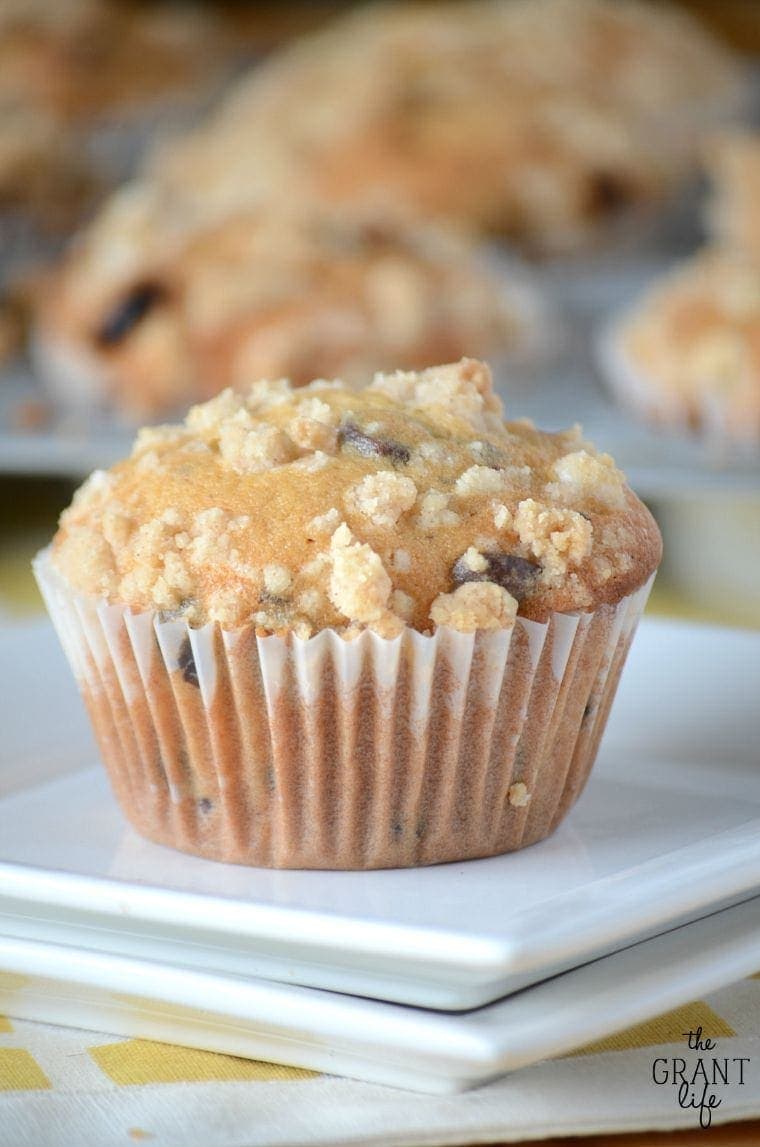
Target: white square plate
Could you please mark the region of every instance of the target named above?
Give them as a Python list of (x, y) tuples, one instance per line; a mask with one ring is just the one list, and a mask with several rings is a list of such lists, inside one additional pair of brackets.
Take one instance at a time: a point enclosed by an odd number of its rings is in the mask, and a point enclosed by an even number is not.
[(715, 990), (756, 971), (760, 963), (760, 899), (756, 898), (563, 974), (496, 1003), (466, 1013), (448, 1014), (316, 990), (201, 972), (59, 946), (0, 937), (0, 1012), (11, 1016), (160, 1041), (299, 1066), (420, 1091), (444, 1093), (462, 1091), (539, 1060), (565, 1053)]
[(595, 773), (583, 797), (559, 831), (545, 843), (505, 857), (421, 869), (355, 873), (283, 872), (229, 866), (189, 857), (141, 840), (125, 823), (109, 791), (72, 682), (51, 628), (43, 623), (12, 628), (0, 640), (1, 721), (0, 766), (0, 933), (20, 939), (51, 941), (198, 970), (255, 977), (450, 1010), (473, 1007), (753, 895), (760, 887), (760, 634), (646, 621), (636, 638)]

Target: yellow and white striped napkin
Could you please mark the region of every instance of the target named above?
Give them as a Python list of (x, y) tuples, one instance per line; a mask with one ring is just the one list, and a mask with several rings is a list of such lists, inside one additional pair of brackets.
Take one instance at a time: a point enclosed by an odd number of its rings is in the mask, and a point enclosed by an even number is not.
[[(143, 1142), (156, 1147), (296, 1147), (379, 1144), (397, 1147), (522, 1140), (550, 1136), (699, 1126), (699, 1101), (715, 1097), (709, 1114), (713, 1124), (760, 1115), (760, 976), (753, 977), (560, 1059), (539, 1063), (465, 1094), (450, 1097), (430, 1096), (209, 1052), (0, 1017), (0, 1147), (116, 1147)], [(692, 1031), (715, 1047), (689, 1050), (683, 1033)], [(680, 1083), (692, 1081), (679, 1104)], [(701, 1072), (711, 1076), (705, 1090)]]

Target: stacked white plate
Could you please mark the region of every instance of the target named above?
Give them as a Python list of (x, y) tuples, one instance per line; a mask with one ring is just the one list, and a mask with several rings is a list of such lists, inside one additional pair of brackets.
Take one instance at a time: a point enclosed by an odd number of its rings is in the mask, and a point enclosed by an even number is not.
[(608, 1034), (760, 969), (760, 888), (760, 707), (760, 635), (645, 621), (636, 639), (597, 767), (579, 804), (552, 839), (514, 855), (424, 869), (362, 873), (284, 872), (248, 869), (199, 860), (144, 842), (126, 825), (113, 799), (52, 629), (44, 622), (7, 628), (0, 642), (0, 971), (0, 1013), (209, 1048), (431, 1091), (457, 1090)]

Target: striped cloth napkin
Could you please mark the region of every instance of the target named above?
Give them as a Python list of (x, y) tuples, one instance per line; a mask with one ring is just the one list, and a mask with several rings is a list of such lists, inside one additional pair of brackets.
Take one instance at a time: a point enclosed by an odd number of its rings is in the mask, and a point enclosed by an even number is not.
[[(760, 976), (755, 976), (565, 1057), (533, 1065), (486, 1086), (452, 1097), (430, 1096), (215, 1053), (0, 1017), (0, 1147), (122, 1147), (141, 1142), (157, 1147), (302, 1147), (378, 1144), (394, 1147), (515, 1141), (553, 1136), (692, 1127), (760, 1116)], [(688, 1031), (702, 1045), (688, 1048)]]

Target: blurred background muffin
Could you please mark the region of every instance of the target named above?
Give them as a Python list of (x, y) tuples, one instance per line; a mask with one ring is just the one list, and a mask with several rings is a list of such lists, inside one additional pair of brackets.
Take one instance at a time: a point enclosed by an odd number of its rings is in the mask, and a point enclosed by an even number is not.
[(760, 152), (760, 137), (746, 132), (715, 138), (704, 151), (712, 184), (704, 211), (709, 241), (687, 259), (654, 280), (630, 312), (610, 330), (602, 345), (603, 367), (613, 391), (625, 406), (656, 424), (700, 435), (722, 454), (742, 450), (760, 457)]
[[(287, 4), (287, 12), (263, 12), (256, 18), (243, 3), (207, 3), (197, 0), (0, 0), (0, 309), (5, 295), (15, 294), (19, 271), (50, 258), (76, 225), (81, 224), (113, 186), (130, 174), (144, 149), (157, 138), (191, 122), (241, 69), (286, 36), (300, 6)], [(0, 341), (0, 362), (5, 347)]]
[(736, 104), (741, 77), (729, 53), (684, 15), (666, 5), (648, 6), (625, 0), (467, 0), (448, 4), (378, 4), (359, 8), (321, 33), (306, 38), (241, 79), (201, 127), (154, 154), (146, 172), (157, 194), (157, 227), (180, 225), (197, 214), (216, 215), (276, 196), (311, 197), (338, 206), (362, 202), (392, 210), (401, 207), (481, 233), (497, 234), (539, 250), (571, 249), (593, 240), (597, 228), (624, 210), (660, 200), (694, 160), (694, 128)]
[(760, 451), (760, 265), (745, 254), (709, 246), (665, 276), (650, 288), (607, 347), (607, 372), (615, 392), (627, 408), (661, 426), (699, 433), (719, 450)]
[[(340, 214), (311, 209), (295, 212), (275, 205), (231, 214), (216, 224), (189, 232), (158, 253), (141, 224), (147, 203), (136, 186), (115, 201), (72, 251), (66, 267), (55, 277), (43, 302), (34, 360), (62, 402), (109, 403), (129, 418), (165, 416), (228, 386), (244, 386), (250, 379), (287, 377), (298, 386), (316, 377), (366, 378), (394, 363), (407, 370), (439, 360), (457, 360), (475, 346), (498, 356), (526, 344), (530, 325), (525, 295), (479, 262), (456, 236), (419, 224), (413, 226), (370, 211)], [(116, 249), (124, 253), (118, 262), (107, 256)]]
[[(0, 205), (32, 214), (44, 227), (58, 229), (70, 225), (108, 181), (109, 172), (91, 138), (94, 128), (117, 120), (126, 146), (128, 129), (150, 110), (166, 109), (170, 101), (183, 99), (196, 104), (218, 83), (233, 51), (231, 37), (212, 9), (188, 2), (141, 4), (98, 0), (2, 0), (0, 12)], [(122, 159), (117, 174), (125, 174)]]

